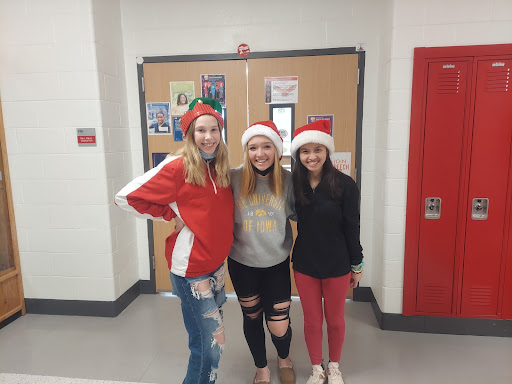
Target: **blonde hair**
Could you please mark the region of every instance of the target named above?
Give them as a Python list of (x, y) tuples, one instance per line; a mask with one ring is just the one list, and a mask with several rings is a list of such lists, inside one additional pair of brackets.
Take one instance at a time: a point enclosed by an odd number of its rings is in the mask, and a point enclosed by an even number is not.
[[(248, 153), (247, 145), (244, 152), (244, 157), (242, 173), (241, 188), (241, 196), (244, 198), (254, 193), (256, 186), (256, 174), (253, 169)], [(284, 187), (284, 171), (279, 161), (280, 161), (277, 149), (274, 146), (275, 150), (274, 155), (274, 167), (270, 174), (270, 189), (275, 196), (280, 197), (282, 194)]]
[[(184, 176), (187, 183), (202, 186), (206, 186), (205, 177), (206, 179), (205, 163), (195, 142), (194, 138), (196, 118), (190, 125), (184, 140), (184, 146), (175, 154), (183, 156), (184, 170)], [(230, 185), (230, 169), (228, 157), (228, 149), (222, 138), (221, 139), (216, 149), (215, 166), (216, 184), (220, 187), (225, 188)], [(219, 130), (221, 129), (220, 124), (218, 124)]]

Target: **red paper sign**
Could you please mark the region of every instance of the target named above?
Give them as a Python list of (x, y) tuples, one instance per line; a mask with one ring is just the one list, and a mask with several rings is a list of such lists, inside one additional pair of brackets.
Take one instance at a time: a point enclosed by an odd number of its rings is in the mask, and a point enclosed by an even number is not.
[(77, 136), (78, 138), (78, 143), (81, 144), (85, 144), (96, 143), (96, 136)]
[(239, 56), (243, 57), (247, 57), (249, 54), (250, 53), (250, 49), (248, 45), (246, 44), (240, 44), (238, 47), (238, 52)]

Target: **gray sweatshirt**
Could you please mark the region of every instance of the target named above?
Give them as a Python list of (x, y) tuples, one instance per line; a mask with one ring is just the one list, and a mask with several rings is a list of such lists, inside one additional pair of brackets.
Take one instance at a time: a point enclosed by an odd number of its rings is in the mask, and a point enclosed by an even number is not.
[(295, 208), (291, 173), (285, 170), (284, 188), (283, 193), (280, 197), (276, 197), (269, 188), (269, 178), (257, 177), (256, 187), (254, 193), (241, 199), (241, 188), (242, 166), (231, 170), (231, 183), (235, 203), (234, 238), (229, 257), (242, 264), (250, 267), (267, 268), (281, 263), (289, 256), (293, 240), (292, 231), (289, 219), (295, 220), (294, 208)]

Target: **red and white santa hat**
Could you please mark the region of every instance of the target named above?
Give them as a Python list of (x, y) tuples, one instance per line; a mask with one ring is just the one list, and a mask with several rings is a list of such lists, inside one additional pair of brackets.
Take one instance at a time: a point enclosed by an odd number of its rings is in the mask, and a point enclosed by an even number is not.
[(248, 127), (242, 136), (241, 142), (245, 152), (245, 150), (248, 142), (252, 137), (260, 135), (268, 137), (273, 143), (277, 150), (280, 159), (282, 157), (283, 149), (283, 140), (279, 133), (277, 128), (273, 121), (267, 120), (269, 121), (263, 121), (257, 122)]
[(335, 152), (334, 140), (330, 133), (331, 131), (331, 125), (329, 120), (318, 120), (314, 122), (301, 127), (294, 131), (293, 138), (291, 145), (291, 154), (294, 159), (296, 158), (296, 153), (300, 147), (306, 144), (312, 143), (324, 145), (327, 149), (330, 156)]

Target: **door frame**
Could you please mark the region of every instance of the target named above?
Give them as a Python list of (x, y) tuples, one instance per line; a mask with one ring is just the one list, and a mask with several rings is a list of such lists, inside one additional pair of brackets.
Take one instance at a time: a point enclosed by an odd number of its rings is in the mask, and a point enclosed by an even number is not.
[[(149, 63), (191, 62), (208, 61), (246, 60), (250, 59), (271, 58), (316, 56), (358, 54), (357, 114), (356, 115), (356, 137), (355, 170), (356, 184), (361, 190), (361, 176), (362, 172), (361, 168), (362, 158), (362, 130), (364, 87), (365, 59), (365, 50), (359, 50), (355, 47), (342, 47), (338, 48), (282, 51), (252, 52), (246, 57), (242, 57), (237, 54), (210, 54), (188, 55), (164, 56), (137, 57), (137, 70), (139, 97), (139, 105), (141, 120), (141, 132), (142, 136), (144, 171), (146, 172), (150, 169), (148, 147), (148, 135), (145, 117), (146, 115), (146, 106), (144, 84), (144, 76), (143, 65)], [(153, 222), (147, 219), (150, 274), (150, 280), (140, 280), (141, 284), (140, 288), (142, 293), (156, 293), (156, 285), (154, 255), (154, 245)]]

